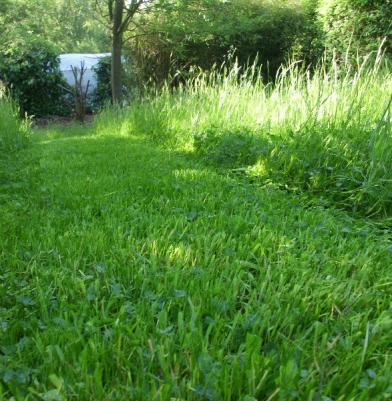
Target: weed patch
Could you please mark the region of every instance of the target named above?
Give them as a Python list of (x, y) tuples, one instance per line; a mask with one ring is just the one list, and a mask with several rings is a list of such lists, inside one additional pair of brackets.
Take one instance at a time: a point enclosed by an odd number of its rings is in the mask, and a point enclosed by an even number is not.
[(267, 154), (270, 147), (270, 144), (260, 136), (260, 137), (253, 135), (252, 131), (246, 128), (236, 128), (222, 132), (221, 129), (214, 127), (203, 131), (199, 133), (194, 134), (193, 141), (194, 148), (197, 153), (213, 164), (227, 168), (235, 168), (253, 165), (263, 154)]

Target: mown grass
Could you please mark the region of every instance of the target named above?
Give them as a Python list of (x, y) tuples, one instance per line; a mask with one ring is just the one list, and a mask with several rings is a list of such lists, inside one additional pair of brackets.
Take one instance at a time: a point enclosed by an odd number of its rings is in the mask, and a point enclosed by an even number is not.
[[(326, 185), (323, 194), (331, 200), (327, 209), (304, 196), (315, 191), (303, 182), (300, 191), (287, 191), (266, 183), (254, 169), (273, 159), (270, 148), (274, 143), (302, 153), (309, 161), (322, 133), (335, 136), (334, 123), (316, 124), (314, 144), (299, 142), (300, 131), (290, 137), (285, 130), (291, 126), (282, 116), (282, 136), (278, 136), (278, 119), (268, 135), (256, 135), (261, 130), (246, 107), (265, 93), (264, 106), (270, 105), (271, 122), (273, 98), (284, 95), (278, 90), (231, 80), (231, 91), (223, 92), (224, 86), (211, 85), (203, 79), (206, 88), (198, 94), (193, 85), (133, 105), (129, 110), (107, 110), (90, 127), (50, 128), (33, 132), (33, 145), (25, 150), (29, 160), (39, 160), (39, 170), (21, 180), (17, 197), (11, 190), (0, 207), (0, 401), (11, 400), (108, 400), (249, 401), (260, 400), (355, 401), (392, 399), (391, 326), (392, 244), (389, 230), (349, 212), (331, 207), (342, 205)], [(380, 90), (374, 98), (363, 97), (362, 119), (356, 114), (356, 124), (384, 124), (377, 132), (386, 134), (387, 118), (378, 116), (389, 96)], [(348, 126), (346, 142), (352, 145), (357, 139)], [(237, 97), (239, 114), (235, 114), (230, 94)], [(391, 161), (378, 152), (377, 161), (386, 165)], [(284, 172), (290, 190), (296, 180)], [(336, 114), (345, 101), (336, 96)], [(336, 140), (339, 152), (343, 134), (342, 130)], [(292, 111), (290, 121), (301, 117)], [(383, 208), (387, 198), (380, 192)], [(364, 146), (365, 133), (357, 146)], [(349, 83), (338, 82), (348, 91)], [(215, 128), (220, 118), (222, 130)], [(321, 151), (330, 149), (322, 142)], [(375, 74), (372, 89), (379, 78)]]
[(156, 148), (140, 137), (68, 136), (53, 140), (39, 137), (32, 150), (41, 160), (40, 185), (21, 202), (8, 205), (13, 213), (1, 214), (0, 349), (0, 399), (33, 400), (276, 400), (378, 400), (391, 398), (390, 332), (392, 323), (390, 297), (392, 250), (389, 235), (343, 213), (311, 207), (283, 192), (264, 189), (238, 178), (218, 173), (190, 154)]

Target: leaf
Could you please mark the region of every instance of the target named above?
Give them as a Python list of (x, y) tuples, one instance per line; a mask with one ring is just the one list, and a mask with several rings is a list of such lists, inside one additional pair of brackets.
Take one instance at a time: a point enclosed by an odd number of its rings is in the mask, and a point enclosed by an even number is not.
[(87, 293), (87, 300), (89, 301), (93, 301), (97, 299), (97, 297), (95, 285), (93, 282), (88, 288)]
[(111, 286), (111, 290), (112, 294), (116, 297), (121, 297), (122, 295), (122, 289), (121, 284), (117, 283), (116, 283)]
[(25, 306), (30, 306), (35, 305), (35, 301), (30, 297), (26, 296), (18, 296), (16, 300)]
[(14, 371), (13, 369), (8, 369), (4, 372), (3, 377), (3, 381), (6, 383), (11, 381), (14, 377), (15, 372)]
[(301, 378), (305, 378), (304, 379), (308, 377), (309, 375), (309, 371), (306, 369), (302, 369), (300, 373)]
[(1, 318), (0, 319), (0, 330), (3, 331), (7, 330), (8, 326), (8, 322), (5, 319)]
[(22, 384), (26, 384), (29, 382), (31, 370), (29, 369), (20, 369), (22, 370), (18, 370), (15, 375), (18, 382), (18, 383)]
[(198, 218), (198, 213), (196, 211), (192, 211), (188, 213), (186, 217), (187, 221), (191, 222), (195, 220), (196, 220), (197, 216)]
[(256, 401), (258, 400), (254, 397), (249, 395), (245, 395), (245, 398), (244, 396), (243, 401)]
[(98, 273), (105, 273), (106, 269), (107, 269), (105, 264), (102, 262), (100, 262), (96, 264), (95, 268)]
[(42, 399), (45, 401), (63, 401), (63, 398), (58, 389), (52, 389), (42, 395)]
[(175, 326), (171, 325), (163, 329), (158, 329), (158, 333), (161, 334), (166, 335), (172, 332), (174, 327)]
[(182, 298), (187, 296), (187, 295), (186, 291), (182, 290), (175, 290), (175, 296), (178, 298)]
[(130, 302), (126, 302), (123, 307), (126, 313), (130, 316), (134, 315), (135, 309), (132, 303)]

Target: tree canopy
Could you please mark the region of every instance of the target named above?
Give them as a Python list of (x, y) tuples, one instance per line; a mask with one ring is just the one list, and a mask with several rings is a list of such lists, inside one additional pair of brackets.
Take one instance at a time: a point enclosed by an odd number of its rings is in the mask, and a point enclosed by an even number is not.
[(191, 68), (196, 67), (206, 70), (225, 61), (228, 54), (234, 55), (241, 65), (258, 62), (266, 79), (274, 79), (281, 65), (289, 59), (301, 60), (307, 67), (315, 67), (325, 52), (349, 63), (356, 62), (370, 53), (376, 54), (381, 45), (389, 58), (392, 53), (392, 0), (127, 0), (3, 0), (0, 5), (0, 53), (3, 64), (10, 54), (29, 54), (29, 49), (42, 47), (45, 51), (50, 48), (52, 54), (71, 52), (112, 52), (111, 79), (116, 98), (121, 98), (123, 84), (120, 71), (125, 67), (118, 60), (125, 59), (126, 69), (132, 72), (132, 77), (124, 76), (128, 81), (143, 86), (147, 82), (163, 83), (170, 77), (180, 74), (184, 77)]

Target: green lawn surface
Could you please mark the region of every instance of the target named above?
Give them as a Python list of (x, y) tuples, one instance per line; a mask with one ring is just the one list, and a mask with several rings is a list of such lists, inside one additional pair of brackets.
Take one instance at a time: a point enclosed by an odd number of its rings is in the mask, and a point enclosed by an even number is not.
[(194, 154), (162, 148), (139, 136), (118, 137), (114, 136), (75, 135), (69, 130), (53, 139), (43, 132), (36, 133), (32, 150), (37, 165), (13, 195), (3, 197), (0, 206), (0, 400), (34, 400), (237, 401), (307, 400), (311, 401), (392, 400), (392, 247), (389, 234), (363, 219), (356, 219), (346, 212), (319, 207), (291, 194), (267, 187), (207, 165)]

